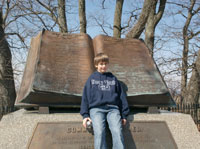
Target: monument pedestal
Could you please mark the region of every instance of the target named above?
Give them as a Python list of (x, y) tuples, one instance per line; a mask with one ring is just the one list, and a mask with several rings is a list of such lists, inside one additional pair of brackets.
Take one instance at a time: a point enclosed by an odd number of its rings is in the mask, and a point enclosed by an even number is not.
[[(24, 149), (29, 147), (33, 140), (36, 135), (36, 139), (41, 136), (43, 132), (39, 131), (39, 135), (37, 138), (37, 128), (38, 124), (44, 124), (44, 123), (48, 124), (55, 124), (64, 123), (68, 124), (72, 122), (79, 123), (81, 124), (83, 118), (77, 113), (63, 113), (41, 114), (36, 113), (38, 112), (26, 111), (22, 109), (20, 110), (6, 115), (1, 119), (0, 124), (0, 148), (5, 149)], [(138, 125), (139, 122), (152, 122), (157, 124), (161, 122), (165, 122), (177, 147), (181, 149), (199, 149), (200, 145), (200, 134), (190, 115), (177, 113), (172, 113), (162, 112), (158, 114), (150, 114), (142, 113), (128, 116), (128, 121), (136, 123)], [(147, 136), (144, 143), (151, 144), (156, 142), (150, 138), (152, 134), (149, 134), (149, 140)], [(67, 129), (63, 129), (63, 133), (72, 132), (76, 130)], [(160, 128), (155, 128), (154, 132), (158, 131), (162, 133), (166, 130), (161, 130)], [(45, 136), (50, 140), (51, 136), (44, 132)], [(77, 135), (73, 136), (73, 141), (79, 142), (79, 140), (76, 140), (76, 136)], [(59, 137), (64, 140), (59, 140), (63, 143), (66, 143), (65, 138)], [(85, 131), (79, 128), (75, 131)], [(139, 130), (133, 130), (139, 133), (143, 131)], [(137, 142), (134, 143), (136, 144), (135, 148), (137, 148)], [(42, 141), (42, 137), (38, 142)], [(41, 130), (44, 130), (41, 125)], [(56, 128), (53, 133), (56, 133)], [(58, 143), (55, 139), (55, 144)], [(131, 128), (134, 129), (136, 128)], [(143, 139), (145, 138), (140, 138)], [(164, 148), (166, 147), (161, 147)]]

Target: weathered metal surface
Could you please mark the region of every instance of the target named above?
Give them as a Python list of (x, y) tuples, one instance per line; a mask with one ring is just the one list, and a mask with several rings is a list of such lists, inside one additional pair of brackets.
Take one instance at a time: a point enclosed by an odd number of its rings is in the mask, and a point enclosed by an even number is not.
[[(35, 129), (27, 147), (29, 149), (42, 149), (46, 148), (51, 149), (55, 149), (59, 148), (60, 149), (64, 148), (79, 149), (93, 149), (94, 147), (93, 143), (94, 139), (92, 133), (90, 133), (83, 127), (81, 122), (56, 122), (52, 123), (48, 122), (41, 122), (43, 123), (38, 123)], [(131, 122), (123, 128), (123, 132), (125, 141), (125, 149), (140, 149), (144, 148), (153, 149), (177, 149), (177, 146), (167, 126), (166, 122), (162, 121), (138, 121), (134, 122)], [(109, 135), (107, 136), (108, 148), (112, 148), (112, 141), (110, 132), (108, 132)]]
[(17, 103), (23, 102), (26, 103), (45, 105), (54, 105), (58, 104), (73, 105), (80, 105), (81, 95), (84, 85), (89, 75), (94, 71), (93, 58), (93, 52), (92, 41), (88, 35), (84, 34), (65, 34), (46, 31), (43, 31), (36, 37), (32, 39), (31, 46), (27, 60), (27, 62), (23, 77), (22, 82), (17, 98)]
[(109, 69), (122, 83), (125, 89), (127, 89), (127, 98), (130, 106), (136, 105), (143, 106), (173, 106), (175, 104), (153, 60), (149, 53), (148, 49), (142, 41), (134, 39), (120, 39), (101, 35), (96, 37), (92, 40), (87, 34), (66, 34), (47, 31), (43, 31), (36, 37), (32, 39), (31, 46), (27, 60), (27, 62), (22, 81), (20, 89), (17, 96), (16, 104), (25, 103), (34, 104), (44, 106), (60, 105), (69, 107), (76, 106), (80, 106), (83, 88), (86, 81), (90, 75), (95, 69), (93, 64), (94, 52), (96, 53), (104, 51), (110, 58), (110, 65)]
[(107, 53), (110, 59), (109, 69), (123, 84), (126, 91), (127, 89), (127, 95), (128, 101), (130, 105), (158, 106), (171, 106), (175, 105), (175, 104), (163, 79), (153, 59), (150, 54), (149, 50), (143, 42), (139, 40), (133, 39), (122, 39), (110, 37), (109, 36), (99, 35), (93, 39), (94, 48), (95, 54), (102, 52)]

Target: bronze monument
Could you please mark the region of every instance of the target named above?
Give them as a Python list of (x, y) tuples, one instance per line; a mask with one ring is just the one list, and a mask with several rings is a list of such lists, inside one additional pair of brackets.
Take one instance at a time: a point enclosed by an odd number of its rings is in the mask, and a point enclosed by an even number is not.
[(17, 96), (16, 105), (21, 106), (35, 105), (40, 106), (54, 106), (79, 107), (80, 105), (82, 92), (84, 84), (89, 76), (95, 69), (93, 63), (94, 54), (104, 51), (110, 58), (110, 64), (109, 69), (123, 84), (124, 88), (127, 92), (127, 98), (130, 106), (174, 106), (175, 104), (163, 79), (153, 59), (152, 58), (148, 49), (142, 41), (135, 39), (120, 39), (102, 35), (97, 36), (92, 40), (88, 34), (70, 34), (58, 33), (47, 31), (41, 31), (36, 37), (32, 39), (31, 44), (23, 77), (20, 89)]

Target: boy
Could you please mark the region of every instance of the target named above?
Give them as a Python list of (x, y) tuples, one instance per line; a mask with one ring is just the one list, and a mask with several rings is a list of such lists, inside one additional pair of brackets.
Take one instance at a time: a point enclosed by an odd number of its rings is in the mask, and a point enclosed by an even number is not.
[(128, 104), (126, 99), (126, 95), (116, 77), (111, 73), (107, 71), (109, 60), (108, 56), (103, 53), (98, 53), (94, 59), (94, 63), (97, 71), (92, 74), (88, 79), (85, 85), (83, 92), (82, 100), (81, 105), (81, 109), (80, 113), (83, 117), (83, 125), (86, 129), (86, 122), (88, 121), (92, 122), (94, 133), (94, 143), (95, 149), (106, 149), (106, 131), (105, 133), (106, 121), (107, 121), (112, 135), (113, 145), (113, 149), (124, 149), (124, 140), (122, 132), (122, 125), (126, 125), (126, 119), (128, 115), (129, 111)]

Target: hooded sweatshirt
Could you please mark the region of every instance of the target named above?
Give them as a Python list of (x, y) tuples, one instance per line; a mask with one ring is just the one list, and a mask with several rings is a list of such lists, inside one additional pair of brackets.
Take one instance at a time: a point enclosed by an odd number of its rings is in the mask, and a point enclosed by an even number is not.
[(128, 104), (126, 98), (126, 94), (122, 88), (121, 85), (117, 79), (113, 74), (109, 72), (103, 73), (96, 71), (89, 77), (84, 87), (82, 98), (81, 107), (81, 109), (80, 113), (83, 117), (84, 118), (89, 117), (89, 110), (92, 108), (99, 107), (107, 105), (113, 105), (118, 106), (119, 109), (122, 117), (125, 120), (129, 112), (129, 109)]

